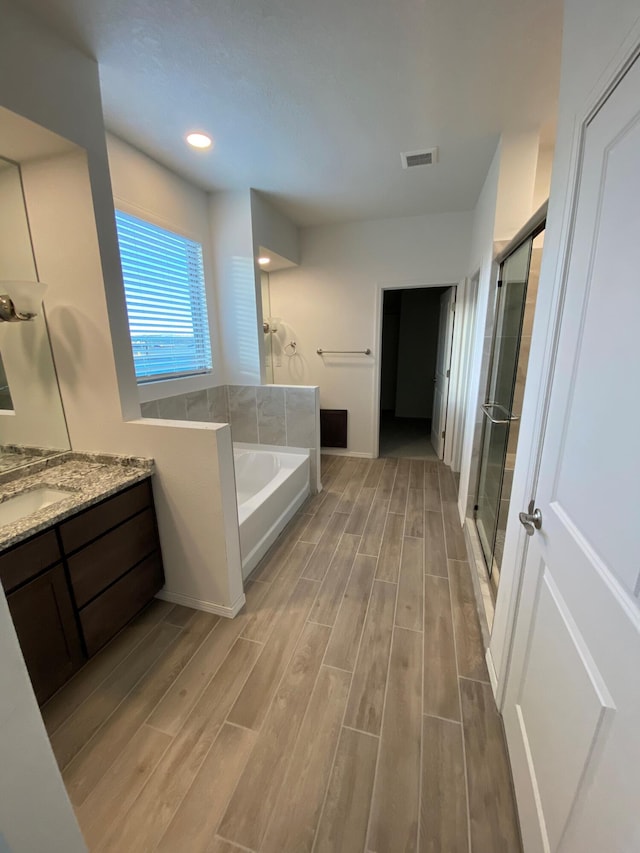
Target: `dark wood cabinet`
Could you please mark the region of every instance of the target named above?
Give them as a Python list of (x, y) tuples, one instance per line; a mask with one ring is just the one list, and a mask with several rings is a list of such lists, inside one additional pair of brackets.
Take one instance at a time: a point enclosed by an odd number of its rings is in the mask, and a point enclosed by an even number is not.
[(0, 576), (37, 699), (41, 705), (91, 656), (103, 646), (148, 603), (165, 583), (150, 481), (145, 480), (87, 509), (0, 555)]
[(8, 604), (37, 700), (41, 705), (61, 686), (69, 679), (85, 660), (73, 605), (63, 566), (58, 564), (24, 585), (7, 597)]
[(102, 536), (68, 558), (69, 573), (76, 603), (80, 609), (122, 576), (127, 571), (157, 549), (157, 538), (154, 515), (152, 509), (147, 509)]
[(62, 560), (62, 556), (55, 530), (52, 529), (36, 536), (0, 555), (0, 579), (7, 595), (23, 583), (37, 575), (43, 570)]
[(158, 552), (154, 552), (143, 561), (134, 571), (128, 572), (80, 611), (82, 630), (88, 654), (92, 655), (102, 647), (114, 634), (114, 626), (116, 631), (132, 619), (149, 601), (162, 586), (164, 581), (162, 563)]
[(62, 548), (66, 554), (71, 554), (91, 541), (100, 537), (107, 531), (118, 526), (147, 508), (153, 508), (153, 498), (150, 480), (145, 480), (99, 503), (60, 523), (59, 531)]

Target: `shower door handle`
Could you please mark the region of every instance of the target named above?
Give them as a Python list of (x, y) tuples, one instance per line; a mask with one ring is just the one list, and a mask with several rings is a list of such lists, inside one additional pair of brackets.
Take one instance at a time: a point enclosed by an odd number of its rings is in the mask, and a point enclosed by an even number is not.
[(542, 514), (539, 508), (535, 508), (534, 500), (531, 500), (528, 507), (528, 512), (519, 512), (519, 519), (521, 523), (525, 528), (526, 534), (529, 536), (533, 536), (536, 530), (540, 530), (542, 526)]
[[(494, 424), (509, 424), (510, 422), (519, 420), (519, 416), (512, 415), (506, 408), (496, 402), (488, 401), (480, 406), (481, 409), (490, 422)], [(494, 418), (490, 411), (488, 411), (494, 407), (502, 410), (506, 413), (506, 417), (502, 418)]]
[(490, 404), (481, 404), (480, 408), (491, 423), (496, 424), (508, 424), (510, 420), (506, 419), (497, 419), (492, 416), (489, 410)]
[[(519, 420), (519, 416), (514, 415), (503, 406), (495, 401), (488, 401), (480, 406), (486, 417), (494, 424), (507, 424), (513, 421)], [(489, 410), (493, 408), (498, 408), (504, 413), (505, 417), (500, 419), (494, 418)]]

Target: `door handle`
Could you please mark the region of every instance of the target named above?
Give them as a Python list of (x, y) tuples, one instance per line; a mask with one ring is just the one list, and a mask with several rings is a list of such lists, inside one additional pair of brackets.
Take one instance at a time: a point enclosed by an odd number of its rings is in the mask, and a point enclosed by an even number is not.
[(519, 519), (521, 524), (523, 525), (528, 536), (533, 536), (536, 530), (540, 530), (542, 525), (542, 514), (539, 508), (535, 508), (534, 500), (532, 499), (528, 506), (528, 512), (519, 512)]

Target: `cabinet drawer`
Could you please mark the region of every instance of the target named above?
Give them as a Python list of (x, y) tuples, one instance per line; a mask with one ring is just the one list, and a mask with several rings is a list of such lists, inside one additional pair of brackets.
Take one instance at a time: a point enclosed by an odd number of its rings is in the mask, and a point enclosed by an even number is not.
[(112, 530), (68, 559), (69, 571), (77, 606), (81, 607), (148, 555), (158, 547), (154, 515), (152, 509), (148, 509)]
[(63, 550), (68, 554), (76, 550), (142, 510), (152, 505), (152, 498), (150, 481), (148, 479), (127, 490), (112, 497), (59, 525)]
[(46, 568), (61, 560), (60, 552), (56, 535), (54, 530), (50, 530), (31, 539), (0, 556), (0, 579), (7, 595), (14, 588), (38, 574)]
[(87, 650), (89, 656), (94, 654), (147, 604), (164, 583), (162, 563), (159, 553), (154, 553), (147, 558), (84, 608), (80, 611), (80, 620)]

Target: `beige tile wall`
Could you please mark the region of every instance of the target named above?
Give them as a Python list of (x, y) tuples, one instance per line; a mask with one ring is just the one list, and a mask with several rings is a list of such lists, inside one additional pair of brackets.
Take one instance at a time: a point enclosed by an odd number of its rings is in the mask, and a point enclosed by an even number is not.
[(234, 442), (306, 448), (311, 450), (311, 475), (312, 491), (315, 492), (318, 478), (318, 458), (320, 445), (317, 408), (318, 404), (317, 388), (313, 386), (268, 386), (222, 385), (199, 391), (191, 392), (141, 404), (142, 417), (151, 418), (230, 423)]

